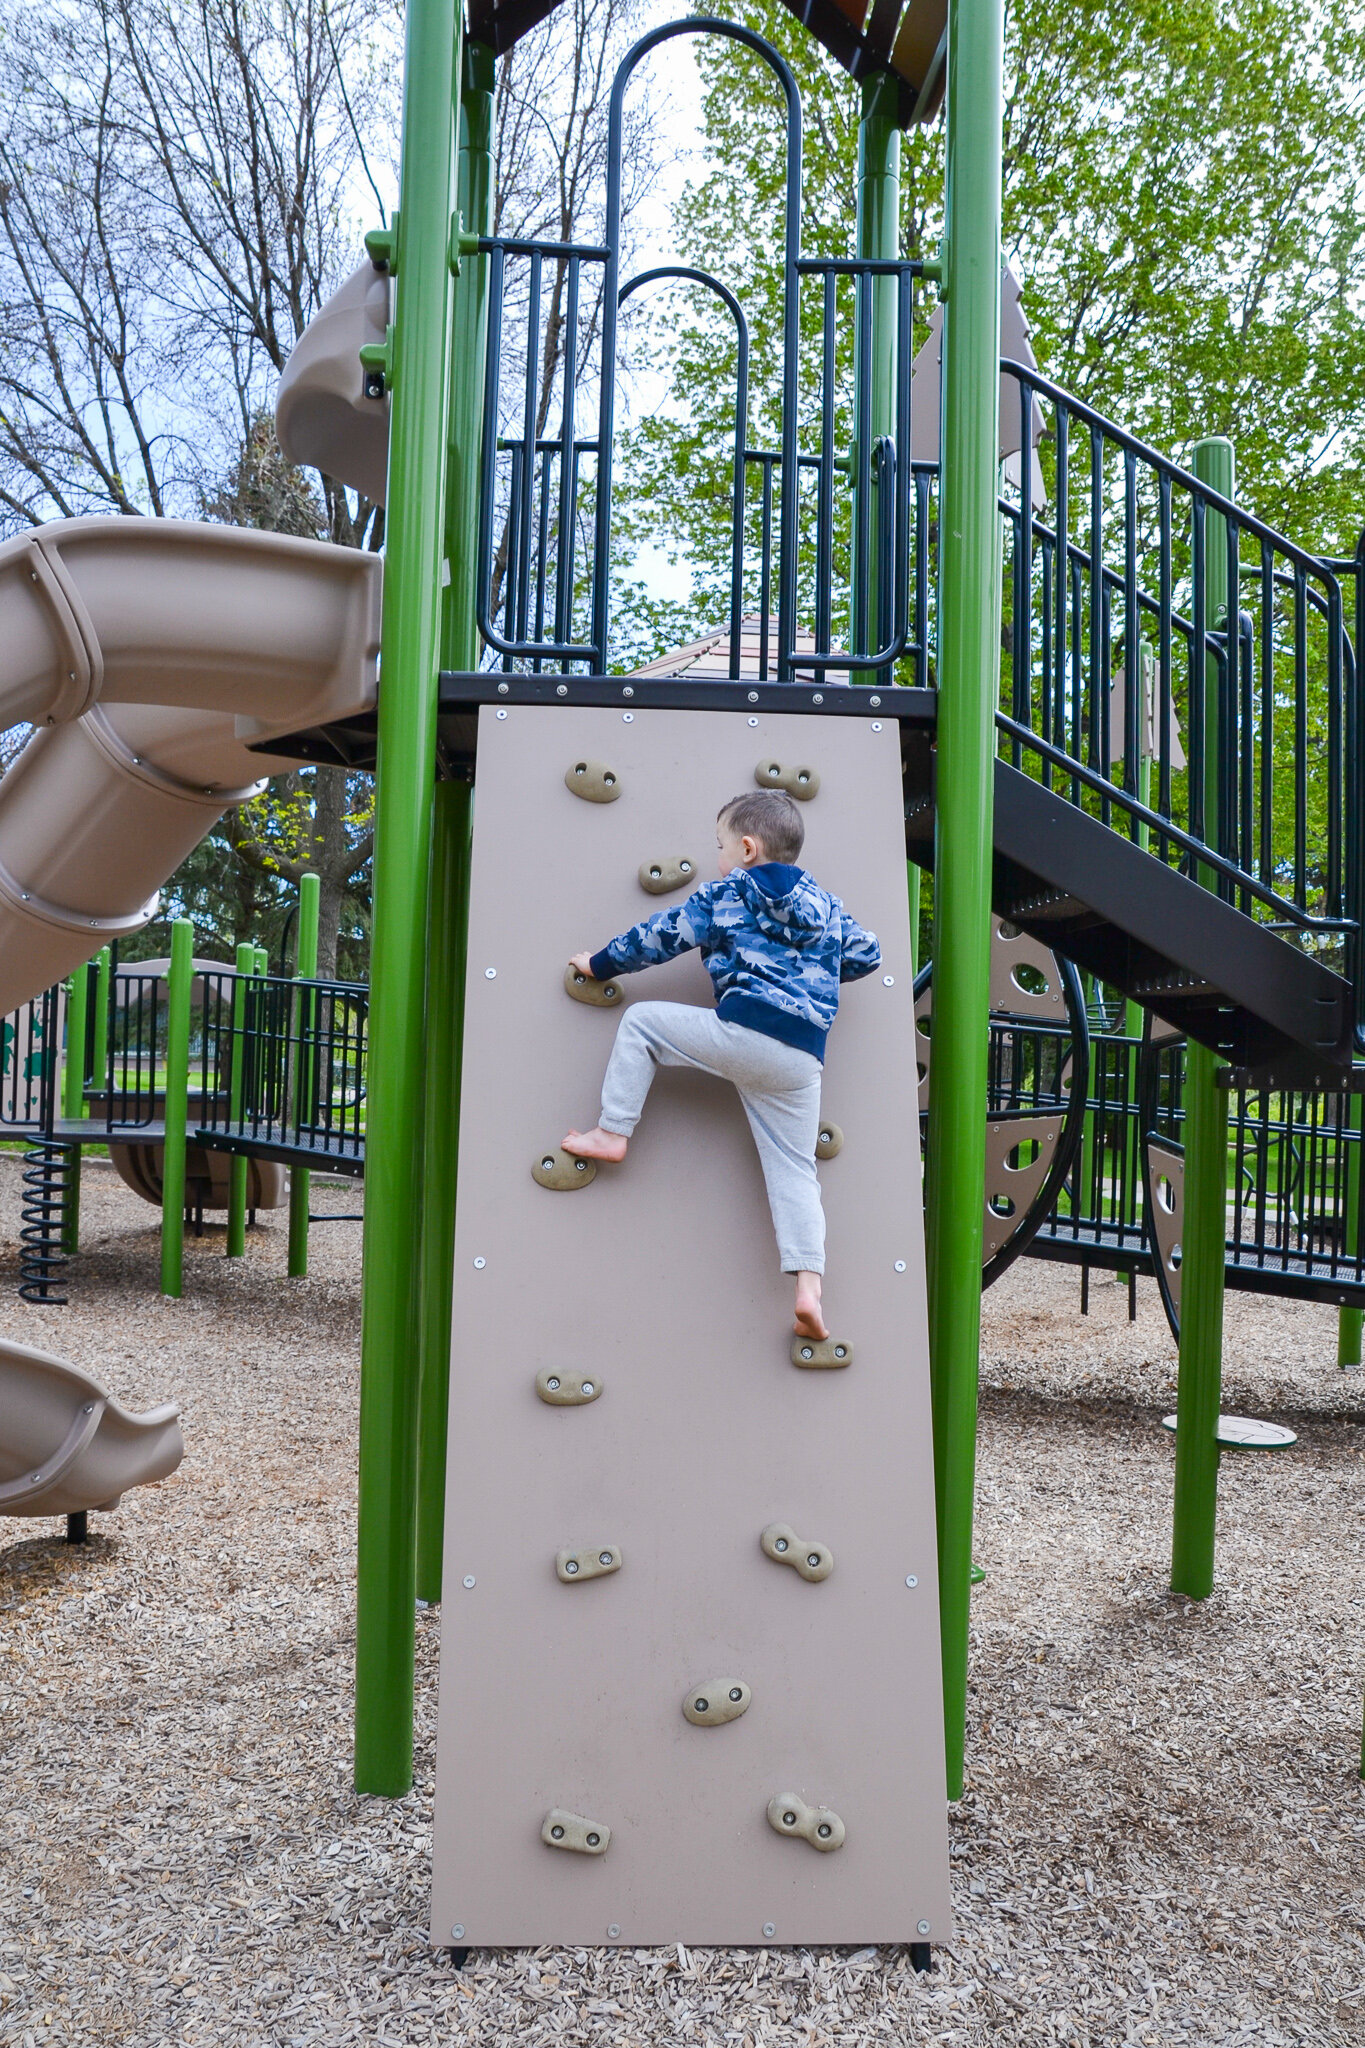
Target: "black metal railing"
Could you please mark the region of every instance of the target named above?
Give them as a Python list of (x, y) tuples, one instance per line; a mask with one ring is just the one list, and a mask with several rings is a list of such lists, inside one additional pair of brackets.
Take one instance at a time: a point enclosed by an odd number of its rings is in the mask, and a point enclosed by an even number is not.
[(297, 1159), (300, 1164), (331, 1164), (355, 1171), (364, 1161), (368, 992), (365, 985), (262, 975), (224, 976), (199, 1052), (200, 1106), (196, 1138), (213, 1145)]
[[(1358, 984), (1362, 875), (1360, 724), (1357, 673), (1337, 566), (1315, 557), (1026, 366), (1007, 362), (1001, 368), (1017, 389), (1024, 448), (1039, 410), (1050, 423), (1042, 451), (1052, 505), (1048, 519), (1035, 509), (1025, 461), (1021, 486), (1001, 500), (1007, 552), (1006, 604), (1009, 650), (998, 722), (1005, 756), (1169, 863), (1198, 870), (1236, 907), (1314, 950)], [(1214, 615), (1212, 596), (1220, 588), (1237, 595)]]

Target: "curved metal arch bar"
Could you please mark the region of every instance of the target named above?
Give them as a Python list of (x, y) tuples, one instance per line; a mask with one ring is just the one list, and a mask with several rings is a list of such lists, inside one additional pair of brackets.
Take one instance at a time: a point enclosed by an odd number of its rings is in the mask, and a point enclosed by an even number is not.
[(802, 152), (802, 107), (794, 75), (777, 49), (749, 28), (723, 19), (693, 16), (662, 25), (641, 38), (624, 57), (614, 78), (610, 106), (607, 159), (608, 183), (605, 243), (608, 248), (603, 310), (592, 638), (605, 666), (609, 623), (609, 567), (621, 213), (623, 107), (626, 85), (642, 60), (663, 43), (684, 35), (717, 35), (751, 48), (773, 71), (785, 95), (787, 119), (784, 223), (783, 414), (781, 449), (781, 503), (778, 602), (778, 682), (791, 680), (796, 618), (797, 535), (797, 418), (798, 327), (797, 266), (800, 254), (800, 203)]
[(736, 328), (738, 358), (737, 363), (732, 496), (732, 546), (729, 675), (736, 681), (740, 675), (745, 499), (745, 463), (750, 339), (747, 320), (737, 296), (717, 278), (693, 266), (663, 265), (637, 275), (620, 288), (617, 298), (618, 310), (637, 290), (660, 281), (696, 283), (716, 294), (731, 314)]

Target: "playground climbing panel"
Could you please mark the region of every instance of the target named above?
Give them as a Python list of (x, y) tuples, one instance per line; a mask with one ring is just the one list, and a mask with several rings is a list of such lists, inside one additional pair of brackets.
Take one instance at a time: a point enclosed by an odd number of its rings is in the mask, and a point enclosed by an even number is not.
[[(480, 714), (460, 1141), (432, 1932), (442, 1944), (907, 1942), (949, 1934), (943, 1753), (917, 1112), (906, 1078), (915, 1035), (895, 722), (639, 708), (488, 706)], [(618, 1016), (569, 997), (563, 963), (650, 913), (639, 872), (665, 849), (705, 846), (721, 803), (750, 788), (761, 752), (809, 770), (805, 865), (882, 939), (883, 969), (845, 989), (824, 1083), (844, 1144), (820, 1167), (829, 1231), (828, 1310), (842, 1359), (793, 1360), (790, 1279), (780, 1275), (759, 1165), (739, 1100), (728, 1084), (696, 1072), (661, 1071), (627, 1155), (562, 1200), (558, 1139), (593, 1122)], [(696, 953), (616, 984), (631, 1001), (713, 1002)], [(582, 801), (578, 763), (610, 764), (612, 801)]]

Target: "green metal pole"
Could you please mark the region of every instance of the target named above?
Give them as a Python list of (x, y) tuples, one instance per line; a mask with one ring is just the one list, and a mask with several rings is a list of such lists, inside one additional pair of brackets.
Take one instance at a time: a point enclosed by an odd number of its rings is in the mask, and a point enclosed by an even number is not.
[[(236, 971), (232, 990), (230, 1063), (229, 1068), (229, 1106), (231, 1123), (238, 1127), (242, 1120), (245, 1095), (246, 1061), (245, 1032), (248, 1000), (247, 979), (254, 973), (256, 948), (248, 942), (238, 942), (235, 954)], [(226, 1257), (242, 1257), (245, 1252), (248, 1177), (249, 1163), (244, 1155), (233, 1153), (230, 1160), (228, 1209), (226, 1232)]]
[(415, 1594), (415, 1505), (427, 951), (451, 341), (450, 239), (455, 189), (460, 10), (445, 0), (407, 0), (396, 315), (388, 359), (392, 393), (378, 747), (369, 1037), (358, 1514), (355, 1784), (358, 1791), (401, 1797), (411, 1786)]
[[(1344, 1249), (1353, 1262), (1359, 1249), (1361, 1150), (1359, 1135), (1362, 1129), (1361, 1096), (1352, 1093), (1345, 1098), (1345, 1121), (1347, 1129), (1357, 1134), (1356, 1143), (1343, 1146), (1345, 1187)], [(1343, 1307), (1339, 1310), (1338, 1365), (1344, 1370), (1360, 1367), (1362, 1360), (1362, 1328), (1365, 1323), (1365, 1312), (1359, 1308)]]
[[(80, 1121), (86, 1116), (85, 1092), (86, 1038), (90, 970), (88, 964), (78, 968), (71, 977), (67, 1003), (65, 1057), (63, 1070), (62, 1113), (65, 1120)], [(62, 1221), (62, 1250), (70, 1256), (78, 1252), (82, 1151), (79, 1143), (73, 1147), (72, 1170), (66, 1184)]]
[[(1185, 1089), (1185, 1187), (1171, 1589), (1194, 1598), (1205, 1598), (1213, 1588), (1219, 1450), (1216, 1435), (1220, 1404), (1226, 1249), (1228, 1094), (1216, 1086), (1214, 1076), (1225, 1060), (1191, 1040), (1187, 1052)], [(1210, 512), (1206, 520), (1205, 628), (1209, 628), (1237, 602), (1237, 592), (1228, 590), (1225, 520)], [(1211, 655), (1205, 665), (1204, 817), (1206, 838), (1215, 837), (1218, 812), (1218, 667)], [(1196, 476), (1230, 499), (1236, 487), (1232, 443), (1218, 436), (1196, 443), (1191, 464)], [(1213, 872), (1203, 867), (1198, 879), (1212, 887)]]
[(183, 1292), (183, 1255), (190, 1030), (194, 927), (188, 920), (178, 919), (172, 923), (170, 962), (167, 980), (167, 1035), (162, 1187), (161, 1293), (178, 1298)]
[(927, 1257), (948, 1796), (962, 1792), (979, 1355), (988, 1030), (995, 712), (999, 672), (1000, 552), (997, 501), (1003, 0), (952, 0), (949, 33), (941, 494), (934, 970), (934, 1056), (927, 1157)]
[[(870, 500), (867, 558), (854, 561), (856, 585), (867, 592), (868, 642), (866, 652), (878, 645), (878, 507), (872, 471), (872, 451), (878, 438), (894, 435), (896, 422), (897, 280), (885, 277), (872, 280), (868, 340), (871, 374), (866, 413), (862, 409), (862, 390), (855, 426), (857, 492)], [(898, 121), (898, 85), (889, 73), (881, 72), (863, 80), (858, 145), (856, 208), (857, 253), (864, 259), (894, 260), (899, 254), (901, 132)]]
[[(314, 992), (303, 990), (294, 996), (295, 1048), (294, 1125), (312, 1102), (314, 1064), (312, 1034), (316, 1005)], [(309, 981), (317, 978), (320, 893), (320, 877), (310, 872), (300, 878), (295, 969), (296, 980)], [(311, 1188), (311, 1172), (305, 1167), (296, 1167), (291, 1171), (289, 1212), (288, 1275), (300, 1278), (307, 1274)]]
[[(445, 781), (435, 790), (425, 1116), (425, 1193), (422, 1216), (416, 1562), (416, 1597), (429, 1604), (441, 1599), (447, 1433), (451, 1367), (451, 1324), (465, 962), (473, 791), (465, 782)], [(462, 671), (476, 667), (480, 651), (474, 595), (488, 260), (465, 255), (454, 293), (448, 473), (446, 500), (446, 549), (450, 570), (442, 621), (442, 665)], [(464, 49), (460, 131), (459, 196), (462, 222), (468, 234), (487, 234), (491, 227), (494, 52), (471, 42)]]

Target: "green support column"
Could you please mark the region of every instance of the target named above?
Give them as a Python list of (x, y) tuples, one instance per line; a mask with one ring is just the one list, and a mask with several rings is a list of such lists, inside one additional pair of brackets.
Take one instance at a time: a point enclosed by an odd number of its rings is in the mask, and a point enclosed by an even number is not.
[(979, 1354), (989, 996), (989, 950), (995, 709), (998, 689), (1001, 549), (997, 505), (1003, 0), (952, 0), (949, 31), (941, 497), (934, 971), (934, 1056), (927, 1158), (927, 1252), (948, 1796), (962, 1792)]
[(369, 1037), (359, 1452), (355, 1774), (357, 1791), (401, 1797), (412, 1784), (415, 1510), (427, 952), (451, 342), (450, 248), (455, 189), (460, 11), (447, 0), (408, 0), (405, 43), (400, 211), (396, 237), (396, 310), (388, 363), (392, 392), (378, 736)]
[(107, 1090), (109, 1079), (109, 1022), (112, 973), (112, 957), (110, 948), (105, 946), (96, 957), (96, 980), (94, 1010), (92, 1024), (92, 1072), (96, 1088), (101, 1091)]
[(167, 979), (167, 1035), (162, 1187), (161, 1293), (177, 1298), (182, 1294), (190, 1024), (193, 969), (193, 924), (180, 918), (172, 923), (170, 961)]
[[(229, 1076), (229, 1105), (231, 1122), (237, 1126), (241, 1123), (245, 1096), (246, 1058), (245, 1034), (248, 998), (247, 979), (255, 973), (256, 948), (248, 942), (238, 942), (235, 954), (236, 972), (232, 988), (231, 1033)], [(226, 1230), (226, 1257), (244, 1256), (245, 1246), (249, 1162), (245, 1156), (234, 1153), (230, 1158), (228, 1207)]]
[[(311, 1042), (317, 1003), (313, 991), (299, 991), (294, 998), (295, 1036), (294, 1117), (296, 1128), (300, 1117), (308, 1112), (312, 1102), (315, 1060)], [(320, 877), (310, 872), (300, 877), (295, 969), (296, 980), (311, 981), (317, 976), (320, 893)], [(294, 1167), (290, 1177), (288, 1275), (300, 1278), (307, 1274), (311, 1188), (311, 1172), (305, 1167)]]
[[(425, 1196), (422, 1213), (419, 1432), (417, 1482), (416, 1593), (427, 1604), (441, 1599), (447, 1428), (451, 1366), (451, 1318), (472, 791), (465, 782), (445, 781), (435, 788), (425, 1119)], [(446, 535), (450, 572), (442, 623), (442, 666), (467, 670), (477, 666), (479, 647), (474, 596), (488, 259), (465, 255), (454, 292)], [(472, 42), (464, 51), (460, 133), (459, 197), (461, 218), (468, 235), (488, 234), (491, 224), (494, 53)]]
[[(1197, 1599), (1208, 1596), (1213, 1586), (1219, 1452), (1216, 1434), (1220, 1403), (1226, 1252), (1228, 1094), (1215, 1085), (1214, 1075), (1227, 1061), (1191, 1040), (1187, 1050), (1185, 1088), (1185, 1183), (1171, 1589)], [(1211, 512), (1206, 519), (1205, 627), (1213, 628), (1238, 595), (1228, 590), (1225, 520)], [(1211, 655), (1205, 667), (1204, 817), (1206, 837), (1213, 842), (1218, 814), (1218, 665)], [(1195, 475), (1229, 499), (1235, 488), (1234, 453), (1230, 441), (1213, 437), (1196, 444), (1191, 464)], [(1198, 878), (1212, 887), (1213, 872), (1205, 867)]]
[[(63, 1069), (62, 1114), (65, 1120), (80, 1121), (86, 1116), (85, 1077), (90, 967), (84, 964), (72, 975), (67, 1002), (65, 1059)], [(73, 1148), (72, 1170), (67, 1183), (62, 1222), (62, 1249), (68, 1255), (74, 1255), (79, 1247), (79, 1223), (82, 1153), (79, 1144)]]

